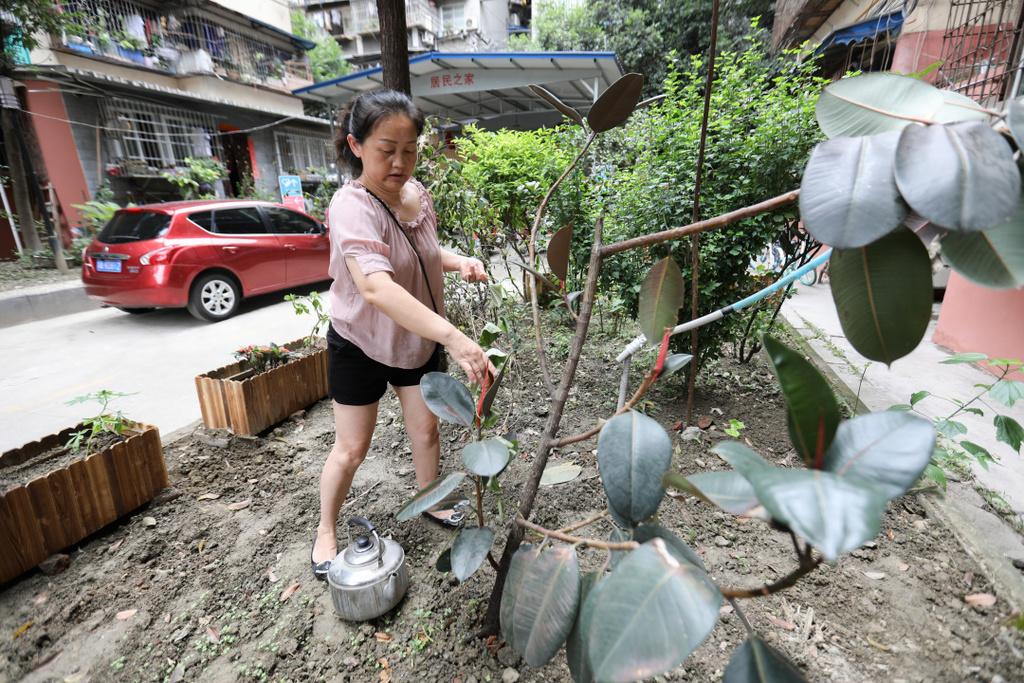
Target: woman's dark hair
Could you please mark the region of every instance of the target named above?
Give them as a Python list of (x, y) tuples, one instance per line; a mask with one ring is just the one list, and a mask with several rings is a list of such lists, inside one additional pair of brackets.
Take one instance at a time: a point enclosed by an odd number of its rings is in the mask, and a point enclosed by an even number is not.
[(422, 133), (424, 126), (424, 116), (408, 95), (401, 92), (392, 90), (379, 90), (360, 95), (351, 101), (339, 114), (338, 127), (334, 141), (338, 162), (348, 167), (355, 178), (362, 174), (362, 162), (352, 151), (347, 142), (347, 135), (351, 133), (357, 141), (362, 142), (371, 134), (377, 123), (388, 116), (398, 114), (406, 116), (414, 123), (418, 135)]

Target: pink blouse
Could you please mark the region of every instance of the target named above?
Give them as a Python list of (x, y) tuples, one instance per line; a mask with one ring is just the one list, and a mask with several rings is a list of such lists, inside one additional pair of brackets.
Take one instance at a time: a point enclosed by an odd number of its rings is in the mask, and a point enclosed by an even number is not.
[[(416, 254), (386, 211), (358, 180), (353, 180), (338, 190), (332, 199), (328, 212), (331, 248), (329, 273), (333, 279), (329, 294), (332, 326), (339, 335), (355, 344), (369, 357), (388, 366), (407, 369), (419, 368), (429, 360), (436, 343), (406, 330), (365, 300), (357, 288), (347, 267), (346, 257), (354, 258), (364, 275), (382, 271), (391, 273), (393, 280), (408, 291), (429, 309), (433, 310), (430, 294)], [(414, 245), (426, 269), (439, 314), (444, 316), (443, 283), (440, 246), (437, 237), (437, 219), (432, 200), (423, 184), (412, 178), (420, 196), (420, 213), (411, 221), (402, 221), (402, 229)], [(391, 209), (398, 216), (396, 206)]]

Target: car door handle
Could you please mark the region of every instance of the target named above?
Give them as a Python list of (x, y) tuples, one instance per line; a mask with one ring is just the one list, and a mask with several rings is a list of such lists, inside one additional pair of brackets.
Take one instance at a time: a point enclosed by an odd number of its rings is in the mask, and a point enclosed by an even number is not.
[(238, 247), (234, 246), (222, 246), (222, 250), (231, 253), (235, 253), (238, 249)]

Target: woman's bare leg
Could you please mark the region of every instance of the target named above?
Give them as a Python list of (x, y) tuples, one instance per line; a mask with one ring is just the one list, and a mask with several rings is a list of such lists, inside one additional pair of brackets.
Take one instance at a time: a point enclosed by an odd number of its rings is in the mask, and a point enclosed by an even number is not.
[[(437, 419), (427, 406), (422, 397), (420, 386), (394, 387), (401, 404), (406, 431), (411, 444), (413, 461), (418, 487), (421, 489), (437, 479), (439, 470), (440, 448), (438, 425)], [(451, 517), (452, 510), (439, 510), (429, 513), (440, 519)]]
[(333, 559), (337, 553), (336, 524), (341, 507), (348, 495), (355, 472), (368, 452), (377, 418), (378, 403), (362, 406), (347, 406), (332, 401), (335, 421), (335, 441), (323, 467), (320, 482), (320, 516), (312, 558), (317, 563)]

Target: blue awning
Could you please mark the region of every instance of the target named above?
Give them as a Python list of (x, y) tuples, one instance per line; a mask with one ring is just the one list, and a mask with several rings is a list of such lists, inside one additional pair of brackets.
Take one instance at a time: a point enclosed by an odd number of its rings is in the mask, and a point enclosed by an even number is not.
[(888, 33), (892, 34), (899, 33), (904, 21), (903, 11), (897, 11), (892, 13), (884, 15), (835, 30), (825, 38), (815, 50), (815, 54), (820, 54), (836, 46), (855, 44), (868, 39), (872, 39), (883, 33)]

